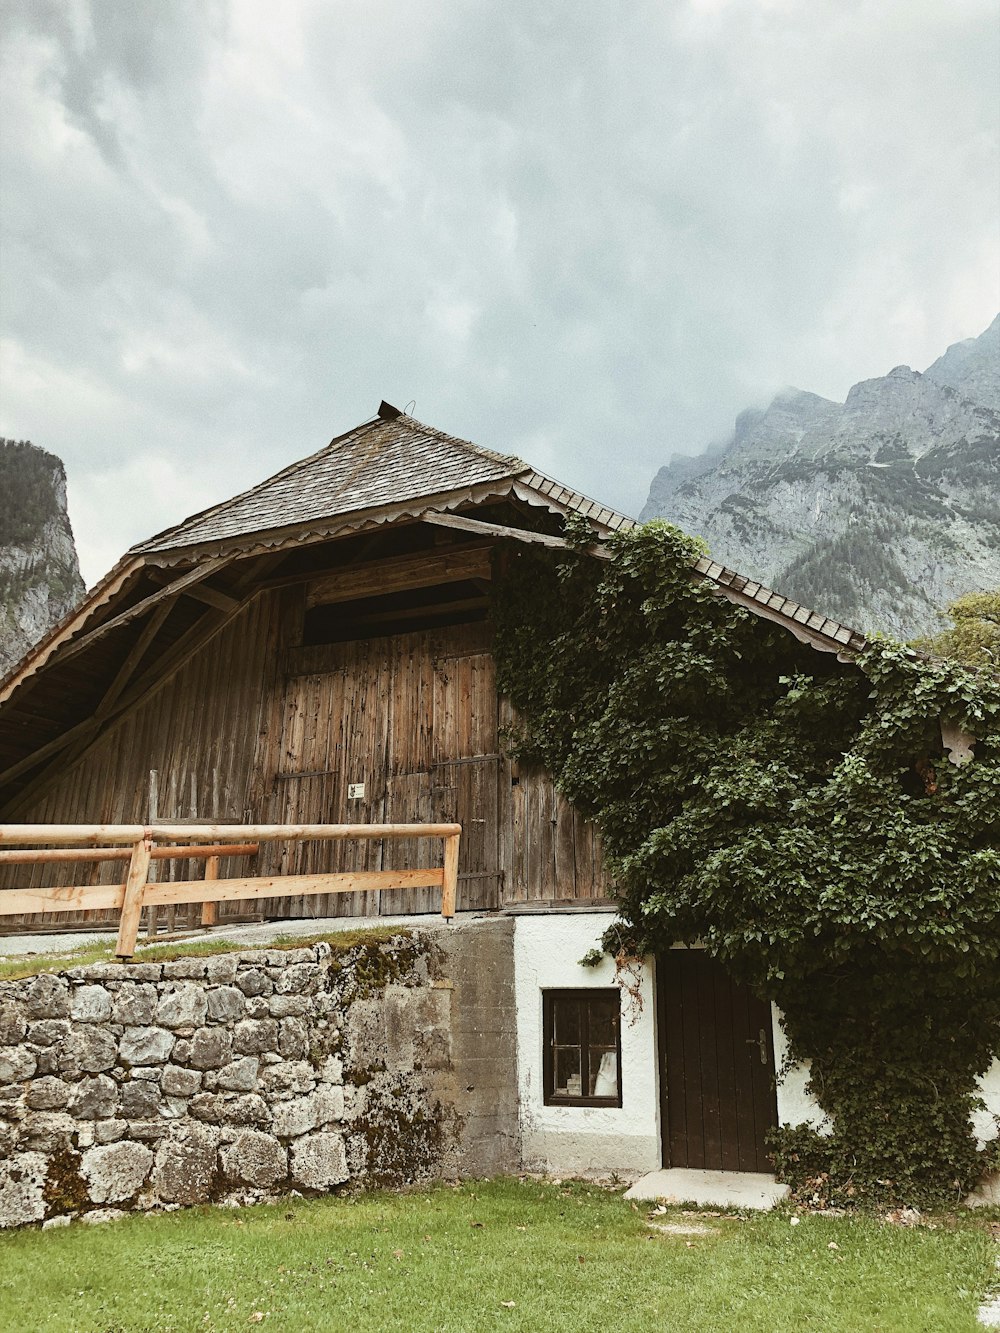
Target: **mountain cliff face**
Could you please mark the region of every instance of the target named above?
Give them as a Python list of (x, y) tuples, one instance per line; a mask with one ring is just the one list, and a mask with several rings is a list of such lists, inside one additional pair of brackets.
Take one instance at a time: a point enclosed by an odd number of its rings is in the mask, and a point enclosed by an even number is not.
[(906, 639), (942, 629), (941, 608), (965, 592), (1000, 587), (1000, 315), (982, 336), (953, 345), (922, 374), (902, 365), (883, 377), (856, 383), (843, 405), (790, 387), (778, 394), (766, 409), (745, 411), (738, 417), (732, 437), (698, 457), (675, 459), (654, 477), (642, 518), (664, 517), (707, 540), (715, 558), (809, 606), (866, 632), (881, 630)]
[(29, 443), (0, 439), (0, 676), (4, 675), (39, 637), (83, 596), (84, 588), (66, 505), (66, 480), (62, 460)]

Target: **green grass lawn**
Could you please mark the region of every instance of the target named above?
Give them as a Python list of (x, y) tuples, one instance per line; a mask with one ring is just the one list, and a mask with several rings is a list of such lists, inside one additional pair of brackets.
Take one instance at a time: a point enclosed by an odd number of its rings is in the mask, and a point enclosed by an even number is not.
[(496, 1329), (529, 1333), (634, 1331), (756, 1333), (922, 1333), (975, 1333), (977, 1304), (992, 1272), (993, 1246), (985, 1228), (973, 1221), (907, 1229), (868, 1219), (834, 1219), (806, 1215), (793, 1227), (786, 1212), (742, 1218), (671, 1211), (652, 1219), (656, 1225), (707, 1228), (707, 1234), (678, 1234), (650, 1228), (647, 1208), (636, 1211), (617, 1196), (587, 1185), (497, 1181), (435, 1187), (427, 1192), (323, 1199), (235, 1210), (205, 1209), (41, 1232), (29, 1229), (0, 1237), (0, 1329), (115, 1333), (263, 1329), (473, 1333)]
[[(152, 943), (139, 942), (134, 962), (161, 962), (190, 957), (206, 957), (232, 952), (296, 949), (327, 941), (335, 952), (344, 952), (359, 944), (377, 944), (403, 934), (412, 934), (405, 926), (363, 926), (358, 928), (296, 935), (282, 934), (264, 943), (241, 942), (218, 935), (179, 936)], [(115, 962), (116, 935), (110, 934), (106, 939), (93, 941), (60, 953), (34, 953), (3, 957), (3, 938), (0, 936), (0, 980), (17, 980), (45, 973), (54, 973), (98, 963)]]

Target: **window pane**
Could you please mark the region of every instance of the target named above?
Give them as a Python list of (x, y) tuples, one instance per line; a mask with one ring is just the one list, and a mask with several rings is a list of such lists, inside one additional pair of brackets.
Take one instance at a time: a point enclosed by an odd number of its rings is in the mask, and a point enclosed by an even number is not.
[(543, 1007), (546, 1054), (545, 1063), (545, 1099), (564, 1104), (577, 1100), (584, 1104), (593, 1099), (598, 1103), (621, 1104), (619, 1081), (621, 996), (619, 990), (544, 991)]
[(612, 1047), (617, 1044), (619, 1009), (617, 999), (602, 997), (589, 1001), (589, 1036), (592, 1046)]
[(554, 1011), (554, 1040), (557, 1045), (571, 1045), (580, 1043), (580, 1001), (575, 998), (558, 998), (553, 1001)]
[(587, 1095), (597, 1097), (618, 1097), (617, 1052), (615, 1048), (607, 1049), (591, 1046), (589, 1052), (590, 1086)]
[(581, 1072), (581, 1051), (579, 1046), (554, 1048), (555, 1093), (564, 1096), (583, 1096)]

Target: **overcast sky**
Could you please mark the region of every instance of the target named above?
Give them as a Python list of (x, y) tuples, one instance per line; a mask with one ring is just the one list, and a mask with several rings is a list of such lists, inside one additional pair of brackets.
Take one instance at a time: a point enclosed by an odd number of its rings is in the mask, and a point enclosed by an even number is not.
[(952, 341), (981, 333), (1000, 307), (996, 0), (694, 0), (629, 3), (552, 0), (4, 0), (2, 60), (2, 339), (0, 435), (30, 439), (64, 458), (84, 576), (91, 583), (133, 542), (247, 486), (373, 415), (382, 396), (442, 429), (524, 457), (567, 483), (635, 515), (658, 465), (726, 433), (736, 412), (788, 383), (841, 399), (851, 384), (905, 362), (921, 370)]

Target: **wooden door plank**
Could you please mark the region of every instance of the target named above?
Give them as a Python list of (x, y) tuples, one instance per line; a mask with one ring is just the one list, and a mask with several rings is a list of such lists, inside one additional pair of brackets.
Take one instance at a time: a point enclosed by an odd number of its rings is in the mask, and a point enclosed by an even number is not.
[(664, 971), (667, 985), (666, 1040), (667, 1066), (667, 1090), (669, 1117), (669, 1165), (674, 1166), (689, 1166), (689, 1134), (684, 1039), (684, 994), (681, 964), (678, 951), (671, 951), (666, 956)]
[(755, 1171), (769, 1171), (773, 1168), (766, 1141), (768, 1132), (777, 1127), (777, 1111), (775, 1081), (772, 1024), (770, 1004), (750, 995), (751, 1032), (764, 1033), (764, 1060), (757, 1051), (753, 1060), (754, 1077), (753, 1084), (753, 1099), (757, 1150)]
[(713, 1001), (718, 1020), (717, 1042), (718, 1091), (721, 1115), (721, 1170), (740, 1170), (739, 1133), (736, 1111), (737, 1102), (736, 1085), (737, 1079), (731, 1013), (731, 980), (722, 967), (717, 965), (712, 969)]
[(757, 1159), (757, 1141), (753, 1099), (753, 1077), (751, 1044), (752, 1036), (750, 1028), (746, 991), (742, 988), (731, 985), (730, 996), (730, 1009), (732, 1016), (733, 1048), (733, 1061), (736, 1078), (735, 1117), (738, 1137), (740, 1170), (754, 1170)]
[(719, 1074), (720, 1056), (720, 1036), (724, 1049), (726, 1042), (726, 1030), (719, 1030), (724, 1023), (725, 1011), (718, 1015), (716, 1011), (713, 961), (702, 952), (692, 956), (692, 986), (695, 991), (700, 1033), (700, 1076), (703, 1132), (706, 1169), (721, 1170), (723, 1157), (723, 1108), (721, 1103)]

